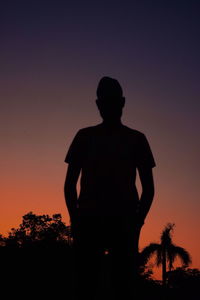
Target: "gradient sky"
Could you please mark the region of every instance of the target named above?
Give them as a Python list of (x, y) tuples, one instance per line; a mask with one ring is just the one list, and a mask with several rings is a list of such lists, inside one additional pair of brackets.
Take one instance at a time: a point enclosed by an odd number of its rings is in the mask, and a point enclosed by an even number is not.
[(65, 154), (77, 130), (101, 122), (95, 103), (96, 95), (96, 87), (101, 77), (107, 75), (118, 79), (124, 90), (126, 101), (122, 122), (128, 126), (144, 132), (149, 140), (157, 165), (154, 170), (156, 193), (153, 205), (142, 231), (140, 247), (159, 240), (160, 233), (167, 222), (175, 222), (174, 242), (188, 250), (193, 258), (193, 267), (200, 268), (199, 213), (200, 209), (199, 198), (200, 142), (199, 138), (200, 120), (200, 55), (200, 1), (108, 1), (18, 1), (3, 1), (0, 6), (0, 80), (1, 84), (0, 129), (1, 142), (0, 153), (1, 157), (0, 190), (1, 207), (0, 216), (0, 232), (6, 234), (10, 228), (18, 226), (24, 214), (31, 211), (37, 214), (62, 213), (64, 219), (68, 224), (68, 215), (64, 200), (63, 187), (67, 166), (64, 162)]

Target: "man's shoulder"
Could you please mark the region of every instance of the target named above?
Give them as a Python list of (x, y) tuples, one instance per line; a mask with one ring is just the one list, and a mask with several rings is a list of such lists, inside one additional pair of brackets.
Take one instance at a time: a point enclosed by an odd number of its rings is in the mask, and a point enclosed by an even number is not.
[[(98, 132), (101, 132), (102, 128), (102, 123), (95, 125), (82, 128), (78, 130), (78, 136), (83, 138), (85, 137), (89, 137), (89, 136), (98, 134)], [(130, 137), (131, 138), (137, 139), (141, 139), (145, 136), (143, 132), (140, 131), (129, 127), (123, 124), (121, 128), (122, 128), (122, 133)]]
[(78, 132), (80, 135), (86, 135), (96, 131), (100, 128), (100, 125), (98, 124), (96, 125), (90, 126), (79, 129)]
[(95, 135), (99, 130), (99, 125), (92, 125), (94, 126), (83, 127), (85, 128), (80, 128), (77, 133), (78, 134), (76, 134), (79, 139), (83, 139), (84, 140), (90, 137), (92, 136), (90, 135)]
[(128, 134), (131, 136), (138, 138), (142, 138), (144, 135), (144, 133), (140, 131), (129, 127), (125, 125), (123, 125), (124, 129), (127, 133)]

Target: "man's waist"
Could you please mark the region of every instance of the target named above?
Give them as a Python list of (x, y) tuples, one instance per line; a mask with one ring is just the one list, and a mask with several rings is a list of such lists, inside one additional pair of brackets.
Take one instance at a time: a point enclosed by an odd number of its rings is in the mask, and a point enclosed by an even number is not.
[(116, 201), (112, 201), (110, 200), (106, 202), (106, 201), (95, 202), (94, 199), (90, 202), (91, 201), (83, 201), (86, 199), (81, 199), (80, 197), (78, 203), (80, 211), (80, 212), (84, 214), (94, 215), (135, 215), (136, 211), (137, 211), (138, 201), (128, 201), (122, 200), (122, 202), (120, 203)]

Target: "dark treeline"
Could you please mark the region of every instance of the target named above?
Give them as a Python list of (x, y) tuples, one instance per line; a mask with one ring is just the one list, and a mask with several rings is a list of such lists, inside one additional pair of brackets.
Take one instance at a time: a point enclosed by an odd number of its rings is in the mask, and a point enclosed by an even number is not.
[[(1, 283), (1, 291), (5, 294), (7, 299), (11, 296), (24, 298), (31, 297), (45, 298), (52, 297), (65, 297), (65, 299), (72, 299), (71, 291), (73, 276), (73, 262), (74, 258), (73, 247), (73, 240), (70, 227), (65, 225), (60, 214), (56, 214), (51, 217), (48, 215), (36, 215), (31, 212), (23, 216), (22, 221), (18, 228), (12, 228), (7, 237), (0, 235), (0, 247), (1, 269), (2, 278)], [(167, 282), (157, 281), (152, 279), (152, 271), (148, 266), (148, 260), (156, 250), (159, 255), (159, 244), (149, 244), (140, 254), (140, 260), (139, 279), (137, 286), (138, 299), (177, 299), (177, 297), (184, 299), (193, 298), (194, 296), (198, 298), (200, 281), (200, 271), (197, 269), (192, 269), (188, 267), (187, 262), (190, 263), (190, 257), (187, 257), (187, 252), (181, 254), (185, 255), (185, 262), (182, 267), (174, 269), (172, 264), (169, 260), (170, 269), (166, 271), (165, 278)], [(101, 271), (101, 280), (99, 283), (99, 299), (112, 299), (112, 294), (109, 288), (109, 254), (105, 252), (104, 258)], [(163, 233), (170, 228), (168, 225)], [(177, 247), (179, 250), (184, 248)]]

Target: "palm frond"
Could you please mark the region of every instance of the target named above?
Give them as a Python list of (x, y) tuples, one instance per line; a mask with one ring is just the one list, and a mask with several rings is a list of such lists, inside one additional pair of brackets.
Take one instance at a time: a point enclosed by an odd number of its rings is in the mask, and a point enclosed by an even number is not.
[(157, 254), (160, 250), (161, 249), (161, 245), (156, 243), (150, 243), (149, 245), (144, 248), (143, 249), (140, 254), (141, 263), (144, 264), (146, 264), (149, 259), (150, 259), (155, 253), (157, 257)]
[(175, 260), (177, 254), (174, 248), (174, 244), (173, 246), (172, 242), (166, 250), (167, 259), (169, 268), (169, 270), (172, 270), (173, 268), (173, 264)]
[(188, 251), (185, 249), (181, 247), (177, 246), (173, 244), (171, 244), (170, 249), (169, 249), (171, 253), (171, 255), (173, 255), (175, 261), (176, 256), (177, 257), (179, 257), (182, 262), (184, 266), (189, 266), (187, 265), (191, 264), (192, 260), (190, 255)]
[(159, 266), (162, 264), (162, 258), (163, 260), (162, 251), (162, 247), (160, 244), (160, 247), (157, 252), (156, 259), (156, 265)]
[(161, 243), (164, 245), (170, 245), (172, 241), (171, 232), (171, 230), (172, 232), (175, 225), (174, 223), (168, 223), (165, 227), (161, 234)]

